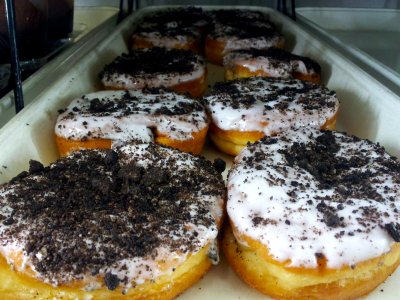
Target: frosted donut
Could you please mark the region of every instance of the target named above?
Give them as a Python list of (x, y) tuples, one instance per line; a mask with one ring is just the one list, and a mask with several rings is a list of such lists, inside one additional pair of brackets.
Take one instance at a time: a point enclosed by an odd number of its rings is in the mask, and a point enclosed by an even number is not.
[(45, 168), (38, 162), (31, 162), (30, 173), (24, 172), (6, 184), (0, 186), (0, 239), (0, 292), (3, 299), (105, 299), (172, 299), (202, 277), (212, 265), (218, 261), (217, 234), (222, 222), (225, 188), (223, 180), (211, 163), (202, 158), (154, 144), (147, 144), (125, 146), (117, 150), (83, 150), (61, 159)]
[(193, 27), (204, 33), (207, 29), (211, 23), (211, 19), (209, 13), (205, 12), (199, 7), (177, 7), (173, 8), (168, 8), (164, 10), (151, 14), (145, 16), (142, 23), (153, 24), (167, 24), (171, 22), (175, 22), (179, 24), (180, 27)]
[(128, 55), (124, 54), (118, 57), (112, 62), (106, 66), (99, 76), (104, 87), (108, 89), (138, 89), (158, 87), (163, 87), (168, 88), (180, 93), (187, 93), (193, 97), (198, 97), (202, 95), (207, 87), (207, 81), (206, 77), (207, 73), (205, 63), (202, 57), (190, 51), (174, 49), (170, 50), (162, 48), (138, 49)]
[(221, 151), (235, 156), (245, 147), (248, 142), (254, 142), (265, 136), (275, 135), (293, 128), (306, 127), (314, 127), (324, 129), (334, 129), (339, 103), (335, 93), (322, 86), (298, 80), (291, 80), (258, 77), (254, 77), (217, 83), (208, 95), (203, 99), (212, 119), (210, 127), (210, 138)]
[(238, 50), (228, 53), (224, 58), (225, 77), (227, 80), (231, 80), (239, 78), (245, 78), (255, 76), (290, 78), (294, 78), (320, 84), (321, 78), (321, 69), (318, 63), (309, 58), (296, 55), (279, 48), (270, 48), (266, 49), (256, 49)]
[(237, 9), (220, 9), (216, 10), (213, 10), (209, 12), (211, 18), (214, 23), (223, 23), (221, 24), (232, 23), (238, 20), (251, 22), (252, 21), (261, 20), (265, 20), (265, 16), (264, 14), (260, 12), (255, 10)]
[(272, 47), (282, 48), (284, 46), (285, 40), (283, 36), (276, 31), (274, 24), (266, 20), (255, 17), (258, 15), (253, 13), (248, 19), (242, 15), (245, 13), (239, 13), (235, 18), (232, 13), (226, 18), (222, 18), (222, 14), (215, 24), (211, 32), (207, 35), (205, 43), (205, 52), (207, 60), (213, 63), (221, 65), (223, 64), (223, 56), (234, 50), (256, 48), (254, 49), (266, 49)]
[(138, 27), (133, 35), (132, 40), (133, 49), (156, 47), (163, 47), (171, 49), (180, 49), (191, 50), (197, 53), (203, 53), (204, 35), (210, 24), (210, 19), (207, 14), (203, 12), (201, 8), (189, 7), (181, 8), (172, 8), (146, 16), (143, 21)]
[(89, 94), (73, 100), (65, 110), (60, 112), (55, 127), (55, 134), (56, 142), (60, 155), (64, 156), (73, 151), (85, 148), (111, 148), (112, 144), (118, 144), (133, 140), (139, 140), (143, 142), (148, 142), (152, 141), (188, 152), (199, 154), (203, 148), (208, 128), (208, 117), (204, 107), (196, 100), (177, 94), (158, 89), (151, 89), (143, 91), (103, 91)]
[(132, 37), (132, 50), (144, 48), (161, 47), (169, 49), (179, 49), (190, 50), (196, 53), (201, 53), (201, 33), (195, 26), (181, 26), (180, 22), (173, 21), (163, 24), (141, 23), (136, 30)]
[(188, 7), (184, 8), (172, 8), (146, 16), (136, 29), (132, 38), (132, 45), (133, 49), (142, 48), (159, 47), (163, 47), (171, 49), (182, 49), (191, 50), (197, 53), (201, 53), (203, 46), (203, 35), (209, 25), (209, 17), (203, 12), (201, 8)]
[(371, 142), (336, 132), (305, 128), (274, 137), (267, 137), (246, 147), (236, 159), (228, 179), (228, 194), (227, 211), (232, 228), (227, 231), (222, 243), (223, 250), (229, 262), (238, 275), (251, 286), (264, 293), (279, 299), (351, 299), (367, 294), (388, 277), (400, 265), (400, 162), (386, 153), (382, 147)]

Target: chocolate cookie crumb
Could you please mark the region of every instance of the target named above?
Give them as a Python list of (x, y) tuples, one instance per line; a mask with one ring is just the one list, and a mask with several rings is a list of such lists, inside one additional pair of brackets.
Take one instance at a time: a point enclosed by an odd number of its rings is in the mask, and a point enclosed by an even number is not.
[(119, 278), (115, 275), (109, 272), (108, 272), (105, 274), (104, 281), (105, 284), (109, 290), (114, 290), (119, 286), (120, 282)]
[(35, 173), (40, 171), (43, 170), (44, 167), (43, 164), (35, 160), (30, 160), (29, 163), (29, 172), (31, 173)]
[(226, 167), (226, 162), (223, 160), (219, 158), (218, 158), (214, 160), (213, 166), (217, 171), (217, 172), (221, 173), (224, 172), (224, 171)]
[(384, 227), (389, 234), (395, 241), (396, 242), (400, 242), (400, 224), (398, 223), (388, 223), (387, 225), (386, 223)]

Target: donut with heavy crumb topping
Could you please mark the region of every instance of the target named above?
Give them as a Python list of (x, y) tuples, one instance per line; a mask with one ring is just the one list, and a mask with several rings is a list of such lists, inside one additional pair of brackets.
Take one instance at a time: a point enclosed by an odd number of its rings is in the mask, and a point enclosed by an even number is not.
[(210, 138), (221, 151), (233, 155), (238, 154), (248, 142), (254, 142), (265, 136), (274, 135), (294, 128), (305, 127), (314, 127), (324, 129), (334, 129), (339, 105), (335, 92), (329, 91), (326, 87), (294, 79), (282, 79), (258, 77), (253, 77), (217, 83), (208, 95), (203, 98), (212, 119), (210, 127)]
[(278, 33), (274, 24), (264, 18), (264, 15), (254, 11), (238, 10), (224, 10), (214, 12), (215, 19), (213, 24), (213, 28), (206, 37), (205, 46), (205, 53), (208, 60), (213, 63), (223, 65), (223, 57), (228, 53), (235, 50), (255, 48), (256, 49), (265, 49), (273, 47), (283, 48), (285, 41), (284, 37)]
[(232, 229), (227, 230), (223, 243), (223, 248), (229, 262), (243, 280), (263, 293), (281, 299), (351, 299), (359, 297), (371, 291), (396, 269), (400, 263), (400, 163), (398, 159), (387, 154), (382, 147), (369, 141), (337, 132), (303, 128), (272, 137), (266, 137), (244, 149), (236, 158), (228, 179), (228, 194), (227, 211)]
[(120, 147), (115, 150), (81, 150), (61, 159), (47, 167), (36, 161), (30, 161), (30, 172), (23, 172), (9, 182), (0, 186), (0, 265), (0, 294), (9, 299), (171, 299), (199, 279), (218, 259), (216, 239), (222, 222), (225, 193), (225, 187), (220, 171), (206, 159), (154, 144), (137, 144)]
[(166, 87), (182, 94), (188, 94), (194, 97), (198, 97), (203, 94), (207, 86), (206, 78), (207, 72), (204, 60), (201, 56), (197, 55), (190, 51), (182, 50), (159, 48), (152, 48), (148, 49), (138, 49), (129, 54), (123, 54), (106, 66), (99, 76), (104, 87), (108, 89), (136, 89)]
[(103, 91), (85, 95), (72, 101), (65, 110), (60, 111), (55, 127), (55, 134), (56, 142), (60, 155), (66, 155), (72, 151), (85, 148), (111, 148), (112, 144), (124, 143), (134, 140), (139, 140), (143, 142), (148, 142), (152, 141), (179, 149), (183, 151), (198, 154), (202, 151), (205, 142), (209, 121), (204, 107), (200, 102), (175, 93), (169, 92), (162, 89), (148, 89), (141, 91)]
[(185, 26), (194, 26), (202, 28), (203, 27), (210, 23), (210, 17), (208, 13), (204, 12), (202, 8), (198, 7), (176, 7), (172, 8), (168, 8), (164, 10), (158, 11), (154, 13), (146, 15), (143, 20), (143, 22), (152, 23), (164, 24), (172, 21), (179, 22)]

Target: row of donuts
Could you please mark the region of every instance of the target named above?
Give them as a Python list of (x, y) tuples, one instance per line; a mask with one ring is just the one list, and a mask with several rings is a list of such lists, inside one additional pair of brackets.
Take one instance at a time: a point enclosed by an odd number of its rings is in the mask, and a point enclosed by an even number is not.
[(162, 11), (145, 17), (136, 29), (132, 38), (132, 49), (142, 48), (159, 47), (191, 50), (197, 53), (204, 53), (208, 61), (218, 64), (222, 64), (224, 55), (233, 50), (254, 48), (259, 49), (264, 49), (272, 47), (278, 47), (283, 48), (285, 41), (284, 37), (276, 30), (276, 26), (264, 17), (266, 16), (258, 11), (242, 10), (220, 10), (204, 11), (200, 8), (191, 7)]
[[(9, 182), (0, 186), (0, 291), (2, 296), (17, 299), (172, 299), (200, 279), (218, 260), (218, 243), (231, 266), (243, 280), (260, 291), (276, 298), (297, 299), (354, 299), (371, 291), (394, 271), (400, 263), (400, 200), (400, 162), (386, 153), (379, 145), (337, 132), (303, 128), (273, 137), (266, 137), (246, 147), (235, 159), (226, 187), (220, 174), (225, 168), (222, 159), (212, 163), (201, 157), (156, 144), (130, 143), (110, 149), (78, 150), (46, 167), (36, 161), (31, 161), (29, 172), (23, 172)], [(225, 213), (225, 204), (231, 226), (226, 226), (222, 240), (218, 241)]]
[[(76, 99), (60, 116), (56, 126), (56, 137), (63, 129), (73, 133), (58, 141), (59, 149), (66, 142), (64, 155), (71, 151), (71, 143), (77, 148), (111, 148), (115, 150), (76, 151), (47, 168), (33, 161), (29, 173), (22, 174), (0, 189), (2, 223), (0, 234), (7, 247), (0, 248), (1, 252), (20, 274), (40, 279), (33, 287), (29, 280), (22, 280), (22, 299), (28, 299), (29, 290), (54, 298), (60, 297), (106, 299), (117, 295), (130, 298), (172, 298), (200, 278), (217, 258), (216, 241), (224, 213), (225, 186), (219, 173), (223, 170), (223, 162), (219, 160), (212, 164), (202, 158), (153, 144), (121, 144), (123, 140), (155, 141), (189, 152), (200, 153), (202, 147), (190, 149), (199, 136), (205, 137), (210, 117), (213, 122), (210, 126), (211, 138), (229, 135), (231, 130), (220, 130), (228, 119), (239, 126), (236, 131), (259, 132), (260, 125), (269, 125), (266, 136), (292, 126), (291, 122), (299, 116), (303, 125), (317, 123), (317, 128), (334, 122), (338, 104), (335, 94), (322, 87), (296, 80), (266, 79), (256, 77), (218, 84), (204, 100), (211, 118), (199, 101), (158, 88), (122, 91), (103, 91)], [(252, 286), (267, 294), (280, 298), (354, 298), (371, 290), (393, 271), (399, 263), (399, 211), (400, 164), (377, 145), (338, 133), (305, 128), (289, 131), (276, 137), (256, 137), (257, 142), (247, 147), (236, 159), (228, 179), (228, 213), (232, 229), (227, 229), (222, 244), (226, 257), (237, 273)], [(310, 120), (312, 113), (298, 113), (303, 106), (310, 111), (315, 111), (320, 118)], [(228, 116), (225, 120), (216, 120), (215, 112)], [(44, 242), (55, 238), (58, 242), (50, 247)], [(262, 101), (261, 114), (254, 105)], [(248, 142), (241, 142), (237, 153)], [(264, 118), (259, 124), (257, 114)], [(320, 106), (330, 108), (329, 113)]]
[(72, 101), (68, 107), (60, 113), (55, 128), (56, 140), (61, 155), (65, 155), (75, 149), (86, 148), (110, 148), (110, 144), (137, 139), (144, 141), (154, 141), (180, 150), (197, 154), (201, 153), (208, 133), (211, 139), (220, 150), (235, 156), (249, 142), (253, 142), (267, 135), (274, 135), (290, 129), (306, 126), (334, 130), (339, 103), (335, 94), (324, 87), (298, 80), (290, 80), (253, 77), (216, 84), (209, 94), (202, 99), (203, 105), (197, 100), (160, 88), (120, 91), (102, 91), (86, 95)]
[(206, 13), (199, 8), (192, 7), (169, 10), (145, 17), (132, 36), (132, 48), (137, 49), (159, 47), (170, 49), (182, 49), (191, 50), (199, 54), (204, 53), (209, 62), (226, 66), (226, 79), (230, 79), (261, 75), (285, 78), (292, 77), (320, 84), (320, 68), (318, 64), (309, 58), (297, 56), (284, 50), (285, 42), (284, 36), (278, 32), (275, 25), (271, 22), (260, 12), (239, 10), (217, 10)]
[[(121, 138), (130, 139), (153, 140), (182, 150), (199, 154), (204, 144), (209, 122), (211, 118), (210, 137), (220, 150), (229, 154), (236, 155), (249, 142), (253, 142), (265, 135), (276, 134), (292, 127), (312, 126), (324, 129), (334, 129), (339, 103), (334, 92), (330, 92), (327, 88), (292, 78), (296, 77), (314, 82), (320, 82), (320, 66), (310, 59), (294, 55), (277, 48), (239, 50), (231, 52), (225, 57), (228, 64), (225, 72), (227, 79), (247, 77), (258, 75), (278, 77), (276, 79), (256, 78), (234, 80), (227, 83), (217, 83), (210, 93), (202, 99), (205, 109), (201, 110), (201, 105), (181, 96), (169, 94), (159, 88), (166, 88), (196, 97), (203, 94), (207, 86), (207, 73), (205, 61), (201, 56), (188, 50), (151, 47), (143, 49), (136, 49), (129, 54), (122, 55), (106, 66), (99, 76), (104, 88), (113, 90), (124, 89), (130, 92), (102, 92), (85, 96), (74, 101), (64, 113), (59, 116), (56, 128), (56, 139), (62, 155), (73, 149), (84, 147), (109, 147), (111, 142)], [(244, 11), (222, 11), (215, 12), (227, 24), (235, 20), (237, 24), (250, 23), (261, 18), (259, 13)], [(145, 24), (149, 22), (159, 29), (156, 20), (170, 20), (173, 10), (143, 19)], [(183, 16), (195, 14), (197, 22), (200, 14), (199, 9), (189, 8), (185, 10), (178, 10)], [(180, 33), (168, 31), (167, 37), (178, 39)], [(245, 36), (243, 31), (239, 36), (231, 35), (227, 41)], [(107, 103), (102, 112), (97, 109), (102, 104)], [(261, 38), (262, 34), (258, 32), (257, 38), (251, 35), (251, 39)], [(154, 42), (150, 45), (160, 46), (165, 44)], [(153, 29), (151, 36), (155, 41), (154, 28), (146, 24)], [(184, 18), (186, 26), (191, 18)], [(267, 38), (271, 32), (267, 31), (263, 36)], [(156, 38), (163, 40), (160, 32)], [(93, 98), (97, 104), (93, 110)], [(168, 113), (168, 117), (162, 116), (162, 112)], [(261, 43), (262, 48), (269, 45)], [(185, 100), (185, 109), (181, 108)], [(177, 121), (181, 126), (176, 127)]]

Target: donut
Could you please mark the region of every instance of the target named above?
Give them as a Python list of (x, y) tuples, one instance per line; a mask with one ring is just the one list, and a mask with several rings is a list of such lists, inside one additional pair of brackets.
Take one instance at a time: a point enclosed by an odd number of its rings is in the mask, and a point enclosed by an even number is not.
[(209, 120), (204, 107), (197, 101), (178, 94), (159, 89), (149, 89), (142, 91), (101, 91), (85, 95), (72, 101), (65, 110), (61, 110), (55, 125), (55, 138), (58, 150), (62, 157), (75, 150), (89, 148), (110, 148), (114, 144), (118, 144), (133, 140), (139, 140), (143, 142), (148, 142), (152, 141), (179, 149), (183, 151), (198, 154), (202, 151), (207, 133)]
[(369, 141), (334, 131), (322, 131), (310, 128), (302, 128), (274, 137), (266, 137), (247, 147), (236, 157), (227, 182), (228, 193), (227, 212), (231, 226), (226, 232), (222, 242), (222, 249), (229, 263), (242, 280), (261, 292), (280, 299), (353, 299), (369, 293), (389, 276), (400, 265), (400, 163), (398, 159), (387, 154), (382, 147)]
[(190, 50), (196, 53), (201, 53), (201, 33), (195, 26), (187, 26), (181, 27), (180, 22), (173, 21), (163, 24), (141, 23), (136, 30), (132, 37), (132, 50), (139, 49), (157, 47), (161, 47), (169, 49), (177, 49)]
[(170, 8), (147, 15), (145, 17), (141, 23), (155, 24), (167, 24), (171, 22), (175, 22), (179, 24), (180, 27), (194, 27), (202, 33), (208, 30), (211, 22), (211, 18), (208, 12), (204, 12), (201, 7), (187, 7), (178, 7)]
[(156, 299), (172, 299), (201, 278), (213, 264), (218, 262), (217, 234), (222, 222), (225, 191), (223, 179), (214, 166), (203, 158), (155, 144), (134, 144), (115, 149), (89, 149), (78, 151), (44, 168), (40, 162), (30, 161), (30, 172), (25, 172), (0, 187), (0, 238), (0, 292), (3, 299)]
[(129, 54), (123, 54), (107, 65), (99, 75), (101, 82), (106, 89), (138, 89), (158, 87), (163, 87), (171, 89), (179, 93), (185, 94), (186, 93), (193, 97), (198, 97), (202, 95), (207, 87), (207, 69), (203, 58), (190, 51), (173, 49), (169, 50), (164, 48), (151, 48), (149, 49), (139, 49)]
[(319, 64), (310, 58), (296, 55), (279, 48), (257, 49), (250, 49), (233, 51), (224, 56), (225, 79), (230, 80), (255, 76), (275, 77), (286, 78), (294, 78), (320, 84), (321, 80), (321, 69)]
[(210, 33), (206, 36), (205, 45), (205, 53), (207, 60), (215, 64), (222, 65), (224, 55), (234, 50), (255, 48), (258, 49), (264, 49), (272, 47), (282, 48), (284, 46), (285, 40), (283, 36), (276, 31), (275, 25), (261, 17), (259, 17), (260, 14), (254, 12), (240, 11), (234, 11), (230, 12), (227, 17), (223, 17), (225, 12), (219, 14)]
[(212, 22), (217, 23), (232, 23), (236, 20), (242, 20), (250, 22), (252, 21), (261, 20), (265, 20), (265, 16), (264, 14), (260, 12), (255, 10), (237, 9), (216, 9), (216, 10), (209, 11)]
[(295, 79), (288, 79), (253, 77), (217, 83), (208, 95), (204, 97), (204, 102), (212, 120), (209, 131), (211, 140), (223, 152), (236, 156), (245, 146), (249, 142), (255, 142), (263, 137), (277, 134), (293, 128), (306, 127), (315, 127), (323, 129), (334, 129), (339, 105), (335, 92), (329, 91), (326, 87)]
[(147, 15), (135, 30), (132, 37), (132, 48), (135, 49), (141, 48), (162, 47), (170, 49), (181, 49), (190, 50), (199, 53), (203, 53), (204, 35), (208, 30), (210, 23), (208, 15), (200, 8), (190, 7), (182, 7), (178, 8), (173, 8)]

